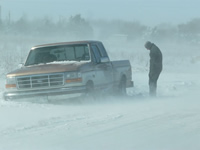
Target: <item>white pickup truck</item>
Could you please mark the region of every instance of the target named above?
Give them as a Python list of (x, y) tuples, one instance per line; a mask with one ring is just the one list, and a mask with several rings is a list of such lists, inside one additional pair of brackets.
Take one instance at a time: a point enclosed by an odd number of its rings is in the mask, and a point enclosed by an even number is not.
[(32, 47), (26, 60), (25, 64), (22, 65), (21, 68), (15, 70), (7, 74), (6, 79), (6, 90), (4, 93), (4, 99), (6, 100), (20, 98), (24, 97), (43, 96), (77, 94), (81, 94), (85, 93), (90, 94), (94, 92), (100, 92), (101, 90), (108, 91), (114, 91), (122, 95), (126, 94), (126, 88), (133, 86), (131, 66), (129, 60), (110, 61), (107, 53), (101, 41), (76, 41), (72, 42), (55, 43), (42, 45)]

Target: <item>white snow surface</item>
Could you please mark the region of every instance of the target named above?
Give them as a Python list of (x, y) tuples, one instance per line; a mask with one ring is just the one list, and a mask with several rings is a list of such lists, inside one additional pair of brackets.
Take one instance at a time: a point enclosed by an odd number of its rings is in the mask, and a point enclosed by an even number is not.
[[(200, 82), (199, 77), (200, 73), (199, 69), (200, 61), (198, 60), (192, 63), (187, 60), (193, 57), (186, 54), (177, 58), (172, 52), (169, 56), (163, 49), (164, 59), (164, 69), (160, 76), (158, 83), (157, 98), (152, 98), (148, 96), (148, 67), (145, 68), (143, 62), (139, 63), (130, 59), (133, 67), (133, 78), (135, 87), (128, 89), (128, 96), (124, 97), (109, 96), (105, 97), (100, 97), (96, 100), (90, 99), (75, 98), (71, 99), (58, 99), (54, 97), (48, 102), (42, 101), (41, 99), (35, 98), (17, 101), (4, 101), (1, 97), (0, 102), (0, 150), (200, 150)], [(1, 76), (0, 83), (4, 86), (5, 79)], [(148, 54), (145, 50), (142, 55), (145, 55), (148, 62)], [(1, 85), (1, 95), (2, 95), (5, 89)]]

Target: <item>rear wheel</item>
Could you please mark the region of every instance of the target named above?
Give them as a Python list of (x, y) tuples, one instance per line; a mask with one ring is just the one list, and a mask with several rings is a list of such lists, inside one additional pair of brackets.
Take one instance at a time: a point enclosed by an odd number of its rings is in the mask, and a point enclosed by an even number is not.
[(119, 95), (124, 96), (127, 94), (126, 87), (126, 78), (124, 77), (122, 77), (121, 81), (120, 79), (119, 90), (118, 88)]

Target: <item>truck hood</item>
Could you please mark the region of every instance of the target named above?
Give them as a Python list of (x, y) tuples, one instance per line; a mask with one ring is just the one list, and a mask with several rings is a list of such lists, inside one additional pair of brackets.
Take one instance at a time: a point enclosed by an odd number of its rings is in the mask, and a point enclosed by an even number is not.
[(7, 74), (7, 77), (22, 76), (30, 75), (41, 74), (56, 73), (60, 72), (75, 71), (79, 70), (80, 67), (85, 64), (89, 62), (69, 62), (67, 63), (54, 63), (41, 65), (29, 66), (26, 67), (26, 66), (19, 69), (13, 71)]

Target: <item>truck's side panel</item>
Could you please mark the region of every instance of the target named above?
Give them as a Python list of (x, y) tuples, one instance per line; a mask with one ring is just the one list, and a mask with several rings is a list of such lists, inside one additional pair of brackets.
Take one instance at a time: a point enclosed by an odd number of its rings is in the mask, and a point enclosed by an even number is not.
[(124, 75), (126, 78), (126, 86), (129, 87), (132, 85), (132, 75), (131, 68), (129, 60), (120, 60), (118, 61), (113, 61), (111, 62), (113, 67), (114, 73), (113, 71), (114, 75), (114, 79), (115, 83), (119, 84), (119, 82)]

